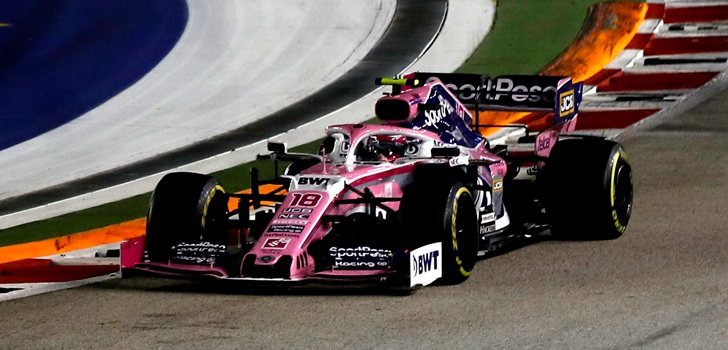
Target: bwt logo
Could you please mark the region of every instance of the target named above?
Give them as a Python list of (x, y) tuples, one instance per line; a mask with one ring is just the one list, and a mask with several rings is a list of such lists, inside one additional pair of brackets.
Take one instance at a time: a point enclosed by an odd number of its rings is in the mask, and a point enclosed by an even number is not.
[(560, 94), (560, 117), (564, 117), (574, 112), (575, 110), (575, 101), (574, 90), (570, 90)]
[(414, 267), (412, 272), (413, 276), (415, 276), (434, 270), (438, 269), (437, 260), (438, 262), (439, 251), (435, 251), (429, 252), (415, 257), (414, 255), (412, 258)]
[(422, 285), (423, 286), (427, 285), (442, 277), (442, 242), (437, 242), (415, 249), (410, 252), (410, 286)]
[(306, 177), (305, 177), (302, 177), (298, 179), (298, 184), (301, 185), (310, 185), (319, 186), (326, 185), (330, 179), (326, 178)]

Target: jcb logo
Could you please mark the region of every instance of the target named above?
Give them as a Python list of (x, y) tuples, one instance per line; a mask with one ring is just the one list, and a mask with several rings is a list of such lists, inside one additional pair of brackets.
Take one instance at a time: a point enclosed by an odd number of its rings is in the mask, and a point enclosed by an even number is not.
[(501, 179), (493, 179), (493, 191), (495, 192), (502, 191), (503, 189), (503, 180)]
[(575, 103), (574, 90), (570, 90), (560, 94), (559, 100), (560, 102), (560, 117), (564, 117), (574, 112), (575, 110)]
[(329, 180), (328, 178), (305, 177), (304, 177), (302, 177), (298, 179), (298, 184), (301, 185), (312, 185), (319, 186), (327, 184)]

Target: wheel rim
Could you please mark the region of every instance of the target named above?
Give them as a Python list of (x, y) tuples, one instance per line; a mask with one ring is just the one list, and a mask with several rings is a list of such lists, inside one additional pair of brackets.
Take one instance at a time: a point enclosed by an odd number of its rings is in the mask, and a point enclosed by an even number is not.
[(617, 219), (624, 225), (627, 224), (631, 215), (633, 198), (633, 187), (631, 169), (628, 164), (621, 163), (617, 169), (615, 179), (615, 194), (614, 209), (617, 215)]

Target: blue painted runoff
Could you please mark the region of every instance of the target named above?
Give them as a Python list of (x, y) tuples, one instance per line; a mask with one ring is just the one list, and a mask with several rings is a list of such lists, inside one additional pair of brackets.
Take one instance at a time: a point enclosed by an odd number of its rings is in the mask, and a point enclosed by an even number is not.
[(53, 129), (78, 117), (101, 104), (135, 83), (159, 63), (169, 52), (182, 35), (188, 18), (188, 9), (185, 0), (0, 0), (0, 151)]

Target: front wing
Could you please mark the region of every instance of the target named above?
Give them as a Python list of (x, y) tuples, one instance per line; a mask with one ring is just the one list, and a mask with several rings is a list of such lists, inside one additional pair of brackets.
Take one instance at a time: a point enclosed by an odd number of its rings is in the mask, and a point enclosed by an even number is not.
[(243, 282), (260, 283), (292, 284), (312, 282), (329, 283), (372, 283), (405, 287), (427, 286), (442, 277), (442, 243), (438, 242), (429, 244), (410, 251), (397, 252), (402, 256), (406, 256), (408, 264), (397, 264), (383, 268), (340, 269), (332, 268), (313, 272), (308, 275), (289, 278), (284, 278), (260, 276), (253, 277), (236, 275), (240, 272), (211, 263), (182, 263), (170, 261), (164, 262), (153, 262), (145, 259), (144, 242), (144, 236), (121, 243), (121, 263), (122, 271), (140, 271), (154, 276), (189, 279), (208, 279)]

